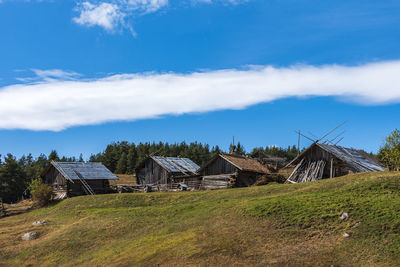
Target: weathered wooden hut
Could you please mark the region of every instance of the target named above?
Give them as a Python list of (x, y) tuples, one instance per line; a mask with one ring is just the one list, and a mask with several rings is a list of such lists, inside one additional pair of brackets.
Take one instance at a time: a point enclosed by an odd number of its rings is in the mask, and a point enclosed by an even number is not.
[(137, 184), (168, 184), (173, 183), (175, 177), (184, 177), (197, 176), (197, 171), (200, 167), (195, 163), (191, 160), (187, 158), (171, 157), (154, 156), (150, 156), (140, 164), (136, 170)]
[(316, 142), (290, 162), (287, 166), (296, 166), (287, 181), (292, 183), (305, 182), (329, 178), (337, 177), (353, 173), (364, 172), (383, 171), (382, 166), (366, 152), (334, 145), (321, 144)]
[(224, 188), (232, 186), (237, 187), (243, 187), (253, 185), (261, 176), (270, 175), (269, 169), (255, 159), (235, 154), (222, 154), (222, 153), (215, 156), (197, 172), (203, 176), (203, 186), (205, 189), (220, 188)]
[(63, 198), (84, 195), (89, 195), (106, 193), (110, 191), (109, 180), (119, 179), (101, 163), (93, 162), (86, 163), (80, 162), (58, 162), (52, 161), (42, 173), (41, 176), (44, 182), (53, 188), (54, 196), (55, 199), (65, 199)]

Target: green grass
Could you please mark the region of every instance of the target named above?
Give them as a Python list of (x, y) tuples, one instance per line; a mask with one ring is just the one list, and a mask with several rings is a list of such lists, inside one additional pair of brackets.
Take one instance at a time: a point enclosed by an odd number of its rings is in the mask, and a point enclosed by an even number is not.
[[(257, 187), (212, 191), (192, 192), (136, 194), (114, 194), (78, 197), (69, 199), (52, 206), (16, 216), (0, 219), (0, 265), (11, 266), (24, 265), (39, 266), (61, 265), (68, 266), (79, 265), (94, 266), (119, 265), (123, 266), (142, 265), (255, 265), (374, 266), (392, 266), (400, 262), (400, 173), (385, 172), (352, 175), (317, 182), (289, 185), (274, 184)], [(29, 231), (38, 231), (41, 235), (36, 241), (21, 241), (19, 236)], [(37, 227), (31, 226), (33, 221), (47, 219), (50, 223)], [(345, 210), (351, 216), (343, 222), (338, 218)], [(344, 232), (351, 234), (348, 238), (341, 237)]]

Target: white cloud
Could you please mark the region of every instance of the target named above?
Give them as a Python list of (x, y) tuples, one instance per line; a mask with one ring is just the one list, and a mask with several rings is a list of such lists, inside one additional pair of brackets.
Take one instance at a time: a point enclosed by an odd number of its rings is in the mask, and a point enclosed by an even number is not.
[(113, 31), (123, 20), (126, 14), (120, 10), (120, 9), (117, 5), (109, 3), (101, 3), (97, 5), (87, 2), (83, 2), (78, 8), (80, 13), (79, 17), (72, 18), (78, 24), (89, 26), (89, 27), (94, 26), (99, 26), (104, 28), (109, 31)]
[(72, 126), (96, 124), (113, 121), (127, 121), (157, 117), (170, 114), (180, 114), (230, 109), (240, 109), (256, 104), (289, 97), (324, 96), (343, 97), (362, 104), (400, 103), (400, 61), (391, 61), (355, 66), (341, 66), (335, 65), (319, 66), (295, 66), (283, 68), (275, 68), (271, 66), (261, 66), (243, 70), (232, 69), (184, 74), (175, 73), (159, 74), (122, 74), (91, 80), (47, 80), (30, 84), (19, 84), (0, 88), (0, 129), (62, 130)]
[[(43, 70), (37, 69), (33, 69), (29, 70), (31, 71), (36, 75), (33, 77), (21, 77), (15, 79), (22, 82), (48, 81), (61, 80), (72, 80), (82, 75), (79, 75), (81, 74), (75, 72), (69, 71), (65, 71), (58, 69)], [(24, 72), (27, 70), (14, 70), (17, 72)]]
[[(167, 0), (92, 0), (90, 1), (80, 2), (76, 8), (76, 10), (79, 14), (78, 16), (73, 18), (73, 21), (81, 25), (88, 26), (88, 27), (99, 26), (110, 32), (113, 32), (118, 29), (127, 28), (135, 35), (135, 33), (131, 25), (128, 21), (128, 18), (130, 18), (156, 12), (168, 6), (170, 2)], [(212, 4), (216, 3), (229, 4), (237, 4), (249, 1), (247, 0), (186, 0), (181, 2), (203, 3)]]
[(80, 76), (80, 74), (76, 72), (69, 71), (65, 71), (58, 69), (43, 70), (37, 69), (31, 69), (38, 78), (45, 79), (72, 79), (72, 78)]
[(79, 17), (73, 17), (73, 21), (81, 25), (90, 27), (95, 26), (99, 26), (110, 32), (113, 32), (118, 29), (123, 28), (127, 28), (134, 34), (133, 27), (124, 19), (128, 16), (141, 15), (154, 12), (169, 4), (167, 0), (110, 0), (108, 1), (96, 1), (90, 2), (86, 1), (77, 5), (76, 11), (79, 13)]

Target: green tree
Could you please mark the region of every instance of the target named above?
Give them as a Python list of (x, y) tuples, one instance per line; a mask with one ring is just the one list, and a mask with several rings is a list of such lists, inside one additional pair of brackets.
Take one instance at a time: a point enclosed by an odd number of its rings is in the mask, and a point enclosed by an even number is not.
[(5, 162), (1, 165), (0, 174), (0, 197), (6, 202), (14, 202), (18, 200), (22, 195), (26, 187), (26, 175), (23, 169), (16, 159), (12, 154), (8, 154), (5, 158)]
[(119, 174), (125, 174), (127, 170), (127, 156), (125, 152), (123, 152), (119, 160), (118, 161), (115, 172)]
[(238, 142), (236, 148), (236, 153), (240, 155), (245, 155), (246, 153), (244, 146), (240, 144), (242, 143)]
[(49, 155), (48, 157), (48, 161), (53, 161), (51, 160), (57, 161), (61, 160), (60, 159), (56, 150), (52, 150)]
[(396, 129), (392, 131), (390, 135), (385, 138), (385, 142), (384, 144), (380, 149), (378, 156), (381, 161), (391, 170), (394, 170), (399, 171), (400, 169), (400, 130)]
[(127, 155), (127, 168), (126, 172), (129, 174), (135, 173), (134, 172), (134, 170), (136, 166), (137, 156), (136, 148), (135, 144), (132, 144), (130, 147), (129, 151)]

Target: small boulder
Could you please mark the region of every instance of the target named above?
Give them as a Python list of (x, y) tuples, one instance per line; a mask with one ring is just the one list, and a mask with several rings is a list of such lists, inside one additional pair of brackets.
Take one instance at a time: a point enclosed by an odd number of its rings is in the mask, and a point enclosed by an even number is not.
[(36, 232), (29, 232), (25, 234), (20, 238), (23, 240), (27, 241), (35, 239), (40, 235)]
[(32, 223), (32, 226), (38, 226), (44, 224), (48, 222), (48, 220), (43, 220), (39, 221), (36, 221)]
[(345, 234), (344, 232), (342, 236), (345, 238), (348, 238), (350, 235), (349, 234), (345, 232)]
[(346, 220), (349, 216), (350, 215), (346, 212), (343, 212), (341, 216), (340, 217), (341, 220)]

